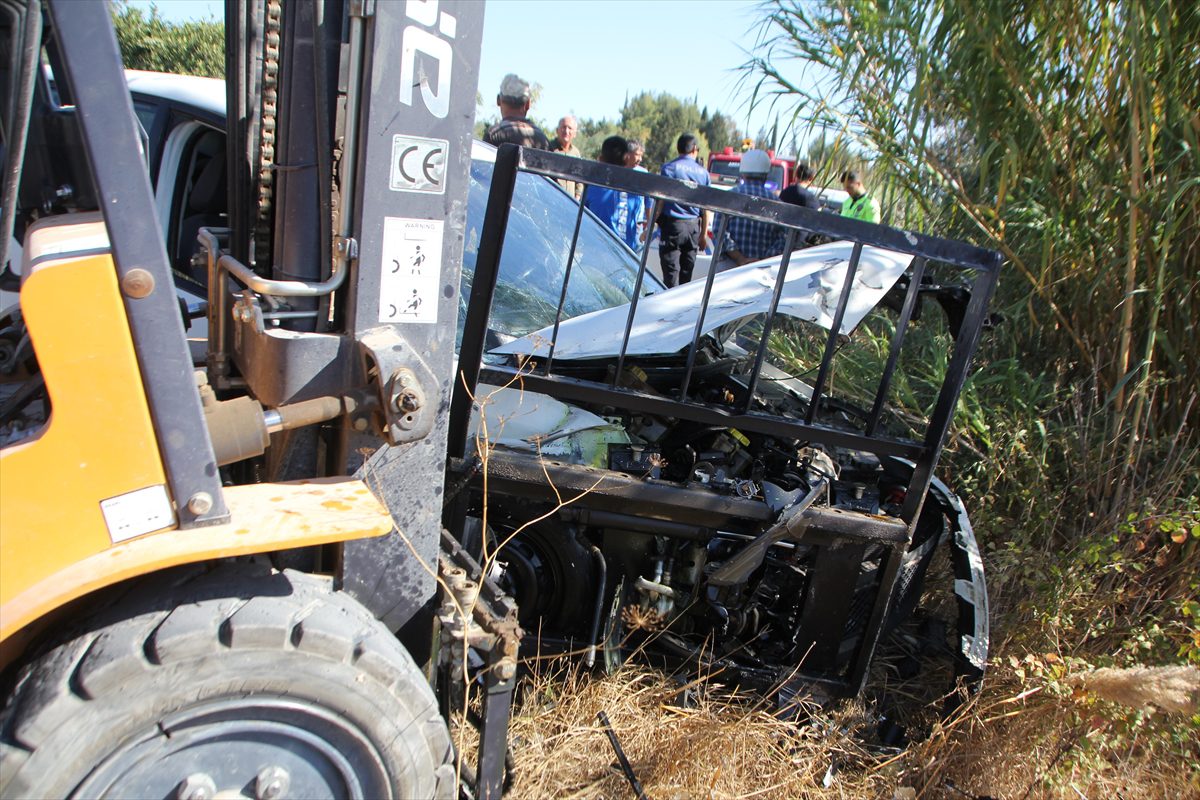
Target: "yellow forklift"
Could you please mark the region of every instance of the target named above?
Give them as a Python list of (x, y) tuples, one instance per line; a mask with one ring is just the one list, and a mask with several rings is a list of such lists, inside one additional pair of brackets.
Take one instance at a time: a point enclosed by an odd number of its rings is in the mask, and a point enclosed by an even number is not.
[[(517, 643), (516, 609), (442, 531), (442, 491), (483, 7), (472, 0), (227, 0), (227, 123), (222, 150), (205, 153), (207, 173), (227, 188), (182, 260), (167, 252), (149, 177), (148, 131), (131, 103), (107, 2), (3, 0), (3, 268), (21, 303), (0, 320), (3, 438), (0, 454), (0, 797), (439, 797), (500, 795)], [(433, 688), (438, 670), (463, 675), (470, 660), (481, 697), (479, 758), (457, 759)], [(427, 254), (421, 282), (395, 280), (388, 270), (417, 241)], [(204, 362), (196, 369), (184, 327), (205, 319)], [(203, 308), (182, 305), (175, 288), (189, 282), (207, 294)], [(416, 299), (420, 313), (395, 314)]]

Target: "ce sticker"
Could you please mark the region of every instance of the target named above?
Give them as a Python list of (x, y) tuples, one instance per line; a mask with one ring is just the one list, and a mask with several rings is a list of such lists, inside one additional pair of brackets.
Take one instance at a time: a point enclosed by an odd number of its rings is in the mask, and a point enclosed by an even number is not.
[(393, 140), (390, 181), (390, 190), (397, 191), (443, 193), (448, 149), (448, 141), (444, 140), (404, 135), (394, 135)]

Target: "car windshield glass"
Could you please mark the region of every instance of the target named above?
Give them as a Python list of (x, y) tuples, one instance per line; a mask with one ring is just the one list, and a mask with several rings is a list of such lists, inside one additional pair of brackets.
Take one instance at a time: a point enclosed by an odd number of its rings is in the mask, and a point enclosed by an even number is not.
[[(497, 284), (488, 328), (504, 337), (518, 337), (553, 324), (579, 206), (553, 182), (539, 176), (522, 172), (518, 176), (511, 207)], [(627, 303), (631, 300), (639, 263), (628, 248), (587, 213), (582, 220), (574, 262), (563, 308), (563, 319)], [(472, 161), (460, 300), (460, 334), (476, 263), (493, 167), (491, 163), (476, 159)], [(659, 291), (663, 287), (648, 270), (643, 283), (643, 295)]]

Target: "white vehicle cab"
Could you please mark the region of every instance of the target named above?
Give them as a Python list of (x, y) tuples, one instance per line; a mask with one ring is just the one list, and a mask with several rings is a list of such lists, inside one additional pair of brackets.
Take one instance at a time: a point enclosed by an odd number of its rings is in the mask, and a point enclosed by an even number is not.
[[(188, 309), (191, 323), (187, 331), (194, 361), (201, 364), (208, 329), (203, 313), (205, 291), (190, 266), (200, 226), (222, 227), (227, 223), (225, 161), (225, 84), (223, 80), (132, 70), (124, 71), (137, 118), (145, 133), (145, 155), (154, 194), (155, 205), (176, 282), (177, 293)], [(18, 304), (17, 280), (9, 280), (0, 292), (0, 312)], [(22, 259), (20, 245), (14, 240), (10, 245), (7, 273), (19, 280)], [(46, 71), (43, 78), (53, 85), (53, 75)]]

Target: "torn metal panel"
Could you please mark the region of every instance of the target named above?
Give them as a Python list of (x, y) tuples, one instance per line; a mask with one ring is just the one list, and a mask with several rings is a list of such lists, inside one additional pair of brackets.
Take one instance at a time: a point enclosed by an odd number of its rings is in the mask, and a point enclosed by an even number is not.
[[(830, 329), (854, 245), (850, 242), (836, 242), (792, 253), (777, 312)], [(628, 355), (670, 354), (681, 350), (690, 344), (702, 306), (704, 281), (693, 281), (639, 300), (627, 348)], [(715, 277), (702, 334), (755, 315), (768, 313), (781, 261), (781, 256), (722, 272)], [(562, 321), (553, 354), (556, 359), (582, 359), (618, 356), (630, 304), (626, 304)], [(912, 262), (912, 256), (876, 247), (864, 247), (840, 330), (848, 335), (883, 298)], [(550, 348), (551, 326), (489, 351), (496, 354), (548, 355)]]

